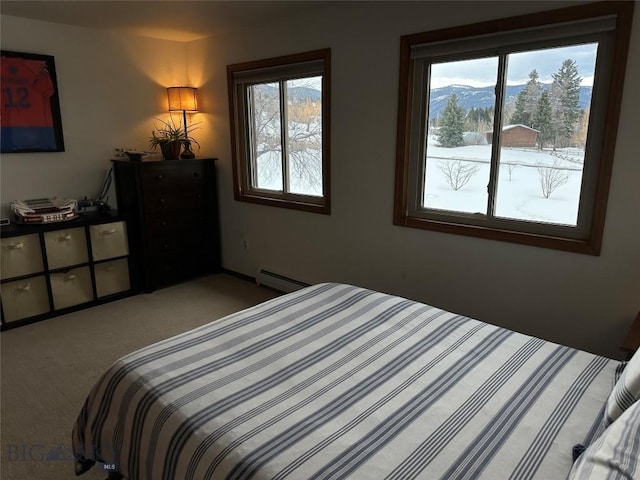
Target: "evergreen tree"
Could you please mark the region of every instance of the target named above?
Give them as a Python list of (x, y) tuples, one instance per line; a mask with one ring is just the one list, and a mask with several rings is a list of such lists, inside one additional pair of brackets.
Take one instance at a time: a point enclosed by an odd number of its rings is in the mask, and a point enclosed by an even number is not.
[(585, 110), (581, 110), (577, 128), (576, 132), (574, 136), (574, 142), (583, 148), (585, 147), (586, 143), (590, 114), (590, 106), (589, 104)]
[(543, 91), (537, 103), (537, 107), (534, 116), (534, 123), (538, 131), (539, 129), (538, 140), (538, 146), (540, 150), (547, 144), (551, 143), (555, 137), (553, 122), (553, 116), (550, 96), (548, 91)]
[(467, 113), (466, 118), (466, 122), (465, 126), (466, 130), (473, 131), (478, 131), (479, 123), (479, 111), (482, 109), (479, 107), (477, 108), (472, 106)]
[(518, 94), (515, 101), (515, 110), (511, 120), (511, 124), (522, 124), (533, 128), (534, 119), (534, 115), (537, 107), (537, 103), (541, 93), (542, 88), (541, 84), (538, 80), (539, 76), (536, 69), (535, 69), (530, 72), (528, 81), (526, 85)]
[(536, 128), (533, 124), (538, 102), (542, 92), (542, 84), (538, 81), (539, 75), (535, 68), (529, 73), (529, 80), (525, 88), (525, 111), (529, 116), (531, 123), (526, 125)]
[(483, 133), (490, 129), (493, 121), (493, 115), (494, 107), (488, 107), (484, 108), (480, 107), (471, 107), (466, 114), (466, 130), (471, 131), (479, 132)]
[(524, 89), (517, 94), (515, 102), (515, 110), (511, 118), (510, 123), (515, 124), (530, 125), (531, 121), (530, 114), (526, 112), (526, 93)]
[(554, 112), (554, 117), (556, 130), (556, 139), (554, 146), (564, 147), (569, 145), (577, 126), (580, 115), (579, 102), (580, 86), (581, 78), (578, 74), (577, 66), (575, 61), (571, 59), (566, 59), (562, 64), (558, 72), (552, 75), (553, 79), (551, 94), (552, 105)]
[(483, 117), (486, 122), (492, 125), (493, 123), (495, 111), (495, 107), (493, 106), (488, 106), (490, 107), (486, 107), (483, 111)]
[(458, 104), (458, 98), (456, 94), (452, 94), (449, 98), (441, 116), (439, 131), (437, 135), (437, 139), (440, 146), (451, 148), (460, 146), (464, 144), (463, 136), (465, 120), (465, 111), (464, 107)]

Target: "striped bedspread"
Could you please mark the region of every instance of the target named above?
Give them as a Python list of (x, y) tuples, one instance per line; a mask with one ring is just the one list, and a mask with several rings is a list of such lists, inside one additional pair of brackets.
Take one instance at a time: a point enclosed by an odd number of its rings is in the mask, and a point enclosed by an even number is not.
[(349, 479), (565, 479), (572, 465), (572, 446), (590, 441), (595, 435), (618, 362), (528, 336), (402, 298), (343, 284), (319, 284), (275, 299), (150, 346), (120, 359), (101, 377), (91, 391), (72, 431), (77, 473), (82, 473), (97, 461), (133, 480)]

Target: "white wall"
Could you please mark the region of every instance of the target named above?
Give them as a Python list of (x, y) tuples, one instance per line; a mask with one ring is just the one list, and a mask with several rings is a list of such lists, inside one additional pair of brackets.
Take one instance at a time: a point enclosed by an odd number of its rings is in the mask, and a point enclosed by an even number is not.
[[(3, 218), (8, 215), (8, 201), (44, 196), (73, 197), (96, 196), (109, 166), (114, 150), (118, 147), (148, 149), (147, 140), (153, 127), (153, 117), (167, 118), (166, 86), (186, 84), (186, 44), (164, 41), (6, 16), (0, 16), (2, 50), (53, 55), (56, 67), (65, 147), (65, 152), (2, 154), (0, 162), (0, 198)], [(112, 194), (111, 203), (116, 204)]]
[[(252, 276), (260, 266), (309, 282), (342, 281), (401, 295), (538, 336), (610, 356), (620, 356), (617, 347), (640, 306), (640, 167), (635, 140), (639, 135), (635, 112), (640, 111), (640, 7), (636, 13), (601, 257), (595, 257), (393, 226), (392, 219), (398, 86), (399, 40), (401, 35), (556, 7), (559, 3), (515, 2), (334, 2), (328, 9), (318, 9), (296, 21), (183, 44), (1, 16), (2, 49), (55, 55), (67, 152), (28, 154), (3, 154), (0, 163), (0, 199), (4, 217), (8, 201), (43, 195), (71, 196), (92, 195), (97, 191), (115, 147), (144, 148), (155, 117), (166, 117), (165, 86), (185, 84), (198, 87), (201, 112), (192, 117), (204, 127), (195, 135), (202, 145), (202, 155), (213, 153), (219, 157), (223, 266)], [(332, 48), (332, 215), (326, 216), (233, 201), (226, 74), (225, 65), (325, 47)], [(249, 250), (243, 250), (243, 239), (248, 239)]]
[[(602, 253), (597, 257), (392, 226), (398, 85), (399, 43), (401, 35), (556, 7), (559, 3), (513, 2), (351, 2), (334, 4), (330, 9), (316, 11), (300, 20), (189, 43), (189, 80), (201, 88), (201, 97), (208, 101), (201, 118), (208, 129), (202, 132), (201, 143), (217, 153), (219, 160), (223, 255), (223, 267), (253, 276), (259, 266), (309, 282), (341, 281), (402, 295), (503, 326), (606, 355), (619, 357), (618, 345), (640, 306), (640, 188), (640, 166), (637, 150), (640, 72), (640, 8), (636, 8), (632, 43), (628, 66)], [(332, 48), (332, 149), (332, 215), (326, 216), (233, 201), (226, 74), (225, 65), (327, 47)], [(243, 239), (248, 240), (248, 250), (243, 250)]]

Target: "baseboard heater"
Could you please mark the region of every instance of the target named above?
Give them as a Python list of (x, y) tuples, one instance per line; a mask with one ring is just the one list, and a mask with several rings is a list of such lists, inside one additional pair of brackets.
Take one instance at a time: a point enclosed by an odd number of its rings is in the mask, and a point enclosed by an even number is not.
[(309, 286), (307, 283), (293, 279), (284, 275), (263, 269), (259, 269), (256, 275), (256, 283), (259, 285), (266, 286), (282, 292), (288, 293)]

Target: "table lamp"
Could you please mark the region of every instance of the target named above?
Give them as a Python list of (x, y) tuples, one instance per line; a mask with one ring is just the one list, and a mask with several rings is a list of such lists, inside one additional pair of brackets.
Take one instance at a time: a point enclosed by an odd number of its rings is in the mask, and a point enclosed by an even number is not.
[(183, 122), (185, 131), (184, 150), (179, 157), (182, 159), (192, 159), (196, 157), (191, 150), (191, 143), (189, 139), (186, 115), (187, 112), (197, 112), (197, 88), (189, 87), (168, 87), (167, 91), (169, 107), (169, 112), (178, 111), (182, 111), (183, 115)]

